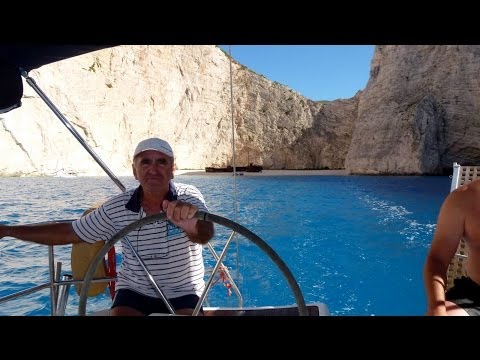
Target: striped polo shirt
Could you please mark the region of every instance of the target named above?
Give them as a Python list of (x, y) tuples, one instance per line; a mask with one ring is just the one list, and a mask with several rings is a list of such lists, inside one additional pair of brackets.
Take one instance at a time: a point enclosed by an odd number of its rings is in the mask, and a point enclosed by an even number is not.
[[(202, 253), (202, 245), (191, 242), (184, 231), (165, 219), (150, 224), (144, 225), (126, 235), (135, 250), (143, 261), (159, 287), (168, 299), (190, 294), (195, 294), (200, 296), (205, 287), (204, 276), (204, 265)], [(100, 240), (107, 241), (126, 226), (146, 216), (141, 206), (140, 200), (141, 187), (127, 191), (108, 200), (97, 209), (71, 223), (75, 232), (82, 240), (91, 243)], [(116, 289), (129, 289), (151, 297), (160, 297), (148, 277), (123, 237), (122, 242), (122, 261), (117, 272), (118, 280), (116, 284)], [(167, 195), (168, 200), (180, 200), (196, 206), (201, 211), (208, 212), (202, 193), (194, 186), (170, 181), (170, 189)]]

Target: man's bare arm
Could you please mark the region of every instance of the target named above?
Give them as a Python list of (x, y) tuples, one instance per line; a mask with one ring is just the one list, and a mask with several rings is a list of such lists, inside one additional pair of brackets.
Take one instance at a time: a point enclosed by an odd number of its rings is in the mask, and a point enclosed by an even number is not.
[(424, 282), (427, 298), (427, 315), (446, 315), (445, 299), (446, 281), (446, 276), (449, 264), (454, 256), (459, 243), (464, 235), (465, 212), (463, 209), (468, 196), (466, 193), (457, 190), (448, 195), (440, 210), (435, 231), (424, 269)]
[(75, 233), (72, 227), (71, 223), (50, 223), (46, 224), (8, 226), (6, 225), (0, 225), (0, 238), (9, 237), (13, 237), (17, 239), (23, 240), (46, 245), (64, 245), (73, 243), (77, 243), (82, 241)]

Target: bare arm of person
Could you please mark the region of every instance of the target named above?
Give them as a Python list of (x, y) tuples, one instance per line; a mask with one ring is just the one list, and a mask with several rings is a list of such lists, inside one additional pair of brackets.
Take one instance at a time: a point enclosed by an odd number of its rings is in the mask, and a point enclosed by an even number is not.
[(8, 225), (0, 225), (0, 238), (9, 237), (13, 237), (17, 239), (23, 240), (46, 245), (63, 245), (82, 242), (82, 240), (74, 233), (71, 223), (51, 223), (47, 224), (25, 225), (6, 226)]
[(464, 208), (468, 206), (469, 196), (465, 189), (459, 189), (449, 194), (442, 205), (439, 214), (436, 228), (424, 268), (424, 282), (427, 298), (427, 315), (447, 315), (445, 303), (446, 277), (448, 267), (464, 234), (465, 212)]
[(214, 236), (214, 228), (213, 223), (195, 218), (194, 216), (198, 210), (197, 206), (181, 201), (173, 201), (163, 200), (162, 207), (168, 219), (177, 226), (183, 229), (187, 234), (192, 242), (201, 244), (205, 244)]

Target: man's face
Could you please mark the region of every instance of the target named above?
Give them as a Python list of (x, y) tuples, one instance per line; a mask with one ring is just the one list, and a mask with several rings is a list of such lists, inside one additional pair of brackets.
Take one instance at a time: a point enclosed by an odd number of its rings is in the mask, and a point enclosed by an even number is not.
[(168, 190), (168, 184), (171, 179), (173, 179), (174, 165), (174, 159), (160, 152), (153, 150), (147, 150), (137, 155), (134, 159), (132, 166), (134, 176), (145, 189), (151, 188), (152, 189), (166, 187)]

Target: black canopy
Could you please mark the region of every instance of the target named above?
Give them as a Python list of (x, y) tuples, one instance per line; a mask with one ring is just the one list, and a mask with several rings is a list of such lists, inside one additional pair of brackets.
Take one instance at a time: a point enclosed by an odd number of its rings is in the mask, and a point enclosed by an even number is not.
[(21, 70), (29, 71), (50, 63), (113, 46), (111, 45), (37, 45), (0, 45), (0, 114), (21, 106), (21, 99), (23, 95), (23, 86), (21, 76)]

